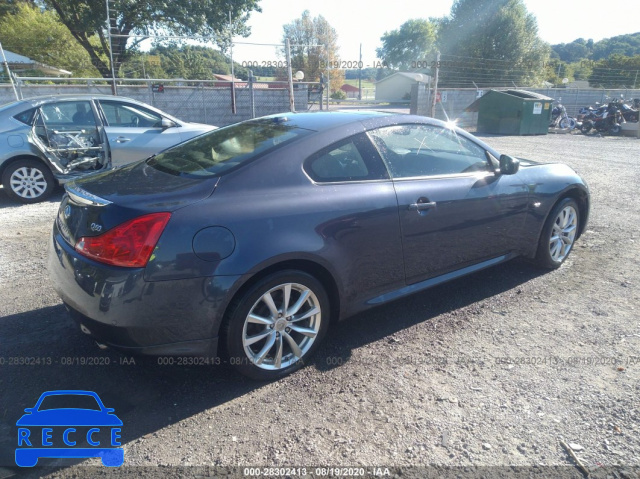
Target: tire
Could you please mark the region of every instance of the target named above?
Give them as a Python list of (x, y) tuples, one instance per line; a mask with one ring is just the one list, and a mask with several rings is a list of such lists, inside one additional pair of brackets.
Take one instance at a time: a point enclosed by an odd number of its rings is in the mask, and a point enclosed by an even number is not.
[[(228, 361), (242, 374), (256, 380), (272, 380), (281, 378), (301, 368), (317, 349), (328, 329), (330, 318), (330, 303), (325, 289), (317, 279), (306, 273), (294, 270), (284, 270), (263, 278), (245, 292), (242, 297), (230, 306), (228, 314), (222, 327), (221, 338)], [(285, 301), (288, 290), (289, 302)], [(288, 310), (291, 315), (284, 314)]]
[(535, 259), (535, 263), (539, 266), (546, 269), (555, 269), (559, 268), (569, 255), (574, 245), (580, 223), (580, 217), (579, 208), (575, 200), (571, 198), (564, 198), (557, 203), (552, 210), (546, 221), (541, 234)]
[(621, 133), (622, 129), (620, 125), (618, 124), (616, 124), (609, 127), (609, 133), (612, 135), (618, 135)]
[(585, 121), (582, 125), (580, 130), (585, 135), (589, 133), (593, 127), (593, 123), (590, 121)]
[(12, 198), (23, 203), (36, 203), (47, 199), (51, 194), (56, 184), (56, 182), (49, 168), (39, 161), (30, 159), (22, 159), (14, 162), (9, 165), (4, 172), (2, 179), (2, 183), (6, 193)]
[(571, 128), (571, 129), (575, 128), (575, 120), (573, 120), (569, 118), (564, 118), (560, 121), (559, 125), (561, 129), (566, 129)]

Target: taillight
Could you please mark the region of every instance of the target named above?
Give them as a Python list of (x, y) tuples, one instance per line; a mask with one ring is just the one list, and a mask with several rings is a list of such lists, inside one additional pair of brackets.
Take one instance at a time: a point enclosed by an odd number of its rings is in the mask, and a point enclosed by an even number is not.
[(81, 237), (76, 244), (75, 250), (81, 254), (96, 261), (116, 266), (129, 267), (145, 267), (172, 213), (164, 212), (149, 214), (135, 218), (119, 225), (98, 236), (86, 237)]

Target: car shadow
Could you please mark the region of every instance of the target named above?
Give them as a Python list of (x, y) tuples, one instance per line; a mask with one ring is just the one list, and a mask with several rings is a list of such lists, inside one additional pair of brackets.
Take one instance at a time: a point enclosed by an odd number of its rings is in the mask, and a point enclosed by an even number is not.
[(332, 326), (324, 343), (312, 363), (318, 370), (329, 370), (347, 363), (351, 357), (351, 351), (364, 345), (387, 338), (417, 324), (429, 321), (438, 316), (470, 306), (499, 294), (516, 288), (534, 278), (546, 273), (525, 260), (517, 259), (441, 285), (362, 313)]
[[(96, 391), (107, 408), (115, 408), (115, 414), (123, 421), (122, 444), (129, 443), (204, 411), (214, 410), (229, 401), (243, 396), (268, 384), (243, 378), (227, 365), (178, 366), (179, 358), (132, 357), (109, 350), (101, 350), (77, 329), (63, 306), (59, 305), (7, 316), (0, 318), (0, 455), (0, 467), (36, 476), (62, 469), (59, 465), (28, 470), (16, 468), (14, 458), (17, 434), (16, 422), (24, 413), (24, 408), (33, 407), (43, 391), (62, 389), (76, 389)], [(517, 287), (544, 273), (523, 261), (515, 260), (371, 310), (332, 326), (324, 343), (310, 365), (320, 370), (331, 369), (336, 362), (328, 359), (338, 357), (342, 358), (341, 364), (348, 362), (352, 351), (448, 312), (471, 305)], [(47, 465), (47, 461), (41, 460), (38, 465)]]
[[(25, 205), (24, 204), (8, 196), (4, 188), (0, 188), (0, 209), (20, 207)], [(64, 193), (64, 187), (60, 186), (56, 186), (52, 193), (50, 197), (41, 202), (44, 203), (60, 203), (61, 200)]]

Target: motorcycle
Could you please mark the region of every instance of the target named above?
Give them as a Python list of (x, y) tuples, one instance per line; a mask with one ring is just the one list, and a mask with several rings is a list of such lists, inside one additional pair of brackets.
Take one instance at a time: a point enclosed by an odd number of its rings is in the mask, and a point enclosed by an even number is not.
[(587, 134), (594, 130), (608, 133), (612, 135), (618, 135), (623, 130), (620, 124), (626, 122), (620, 110), (619, 102), (611, 101), (601, 115), (597, 115), (595, 111), (584, 117), (581, 128), (580, 129), (583, 134)]
[(548, 128), (574, 129), (579, 125), (576, 119), (568, 116), (565, 107), (559, 102), (552, 110), (552, 115), (550, 123)]

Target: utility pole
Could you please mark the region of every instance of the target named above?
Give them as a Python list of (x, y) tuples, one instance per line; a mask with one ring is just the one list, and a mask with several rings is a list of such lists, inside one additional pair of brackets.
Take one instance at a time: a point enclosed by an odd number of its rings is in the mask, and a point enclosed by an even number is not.
[(112, 94), (117, 97), (117, 88), (113, 55), (113, 48), (111, 32), (111, 20), (109, 2), (112, 0), (106, 0), (107, 18), (107, 30), (109, 45), (109, 52), (111, 68), (112, 78)]
[(430, 116), (435, 119), (436, 96), (437, 98), (438, 86), (439, 69), (440, 61), (440, 52), (438, 51), (437, 53), (435, 73), (434, 81), (434, 85), (432, 93), (431, 100)]
[(358, 100), (362, 100), (362, 87), (361, 83), (362, 79), (362, 43), (360, 43), (359, 59), (358, 70), (358, 87), (359, 89)]
[(293, 112), (295, 111), (295, 106), (293, 86), (292, 69), (291, 63), (290, 44), (289, 38), (285, 38), (285, 49), (287, 68), (287, 77), (288, 83), (289, 97), (290, 111)]
[(18, 94), (14, 83), (13, 80), (4, 51), (0, 42), (0, 52), (2, 57), (3, 65), (5, 68), (11, 84), (17, 101), (20, 99)]
[(235, 85), (234, 67), (233, 56), (233, 45), (232, 32), (233, 28), (231, 10), (229, 12), (229, 34), (230, 50), (231, 72), (231, 99), (232, 113), (235, 115), (237, 112), (236, 104)]

